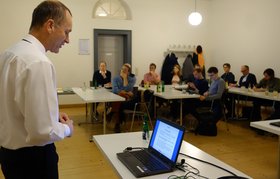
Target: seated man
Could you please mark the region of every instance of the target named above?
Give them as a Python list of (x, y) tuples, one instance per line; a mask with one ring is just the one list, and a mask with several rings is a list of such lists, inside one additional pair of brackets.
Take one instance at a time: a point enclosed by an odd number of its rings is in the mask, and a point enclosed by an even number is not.
[(207, 91), (209, 87), (208, 88), (208, 84), (207, 80), (205, 80), (202, 74), (202, 70), (199, 68), (195, 68), (193, 72), (194, 79), (188, 83), (190, 90), (194, 91), (194, 93), (202, 95)]
[[(231, 65), (228, 63), (224, 63), (223, 65), (224, 73), (221, 77), (226, 83), (226, 89), (229, 86), (231, 86), (235, 84), (236, 84), (235, 79), (234, 73), (230, 72)], [(228, 112), (226, 115), (228, 117), (230, 117), (232, 114), (232, 101), (233, 95), (228, 93), (226, 93), (224, 99), (225, 101), (224, 102)]]
[(242, 76), (241, 76), (238, 84), (232, 84), (229, 86), (237, 86), (241, 87), (244, 86), (245, 88), (249, 88), (249, 87), (253, 88), (257, 83), (256, 76), (253, 74), (249, 72), (249, 66), (245, 65), (243, 65), (242, 67), (241, 65), (241, 70)]
[(120, 132), (120, 124), (124, 119), (124, 115), (123, 110), (126, 109), (133, 109), (135, 101), (133, 90), (136, 80), (135, 75), (131, 73), (131, 68), (130, 64), (125, 63), (122, 67), (120, 74), (113, 79), (113, 84), (112, 89), (113, 87), (113, 93), (117, 94), (125, 98), (127, 100), (124, 102), (116, 102), (112, 104), (112, 112), (116, 112), (119, 114), (116, 117), (115, 132)]
[[(244, 65), (242, 66), (241, 67), (241, 71), (242, 75), (239, 80), (239, 83), (237, 84), (229, 84), (229, 86), (238, 87), (252, 88), (257, 84), (257, 80), (255, 75), (251, 73), (250, 74), (249, 67), (250, 66)], [(233, 114), (232, 118), (233, 117), (236, 115), (233, 113), (235, 110), (235, 103), (232, 102), (232, 100), (228, 101), (230, 102), (225, 102), (228, 112), (227, 114), (226, 114), (228, 118), (231, 114)], [(251, 97), (245, 96), (240, 96), (239, 99), (241, 100), (252, 101), (253, 99)], [(237, 99), (236, 95), (232, 95), (235, 101), (236, 97)]]
[[(213, 108), (211, 109), (214, 113), (214, 119), (218, 121), (222, 115), (222, 108), (219, 101), (221, 99), (225, 89), (225, 83), (223, 79), (218, 76), (218, 69), (215, 67), (210, 67), (207, 72), (209, 77), (212, 82), (208, 90), (202, 94), (200, 96), (199, 100), (194, 100), (191, 104), (188, 110), (189, 110), (191, 114), (193, 114), (198, 120), (199, 118), (198, 114), (196, 110), (196, 109), (200, 107), (210, 106)], [(213, 104), (212, 106), (212, 102), (213, 100)]]
[[(273, 69), (269, 68), (263, 72), (264, 78), (252, 89), (255, 91), (265, 91), (272, 92), (274, 91), (279, 92), (280, 90), (280, 79), (275, 77), (275, 74)], [(272, 106), (273, 102), (272, 100), (261, 99), (259, 98), (254, 98), (253, 105), (253, 120), (261, 120), (261, 110), (260, 108), (262, 105), (267, 106)], [(275, 105), (275, 111), (279, 110), (279, 105), (277, 101)]]
[(95, 71), (93, 77), (92, 81), (94, 86), (96, 87), (100, 86), (111, 87), (111, 72), (106, 69), (106, 63), (105, 61), (101, 61), (99, 65), (99, 70)]
[(156, 65), (153, 63), (151, 63), (149, 67), (149, 72), (144, 75), (144, 84), (154, 85), (159, 84), (160, 80), (160, 78), (159, 74), (157, 74), (155, 70), (156, 70)]
[[(188, 82), (189, 87), (188, 91), (191, 93), (193, 93), (203, 95), (209, 89), (208, 82), (203, 76), (202, 71), (200, 68), (195, 68), (193, 72), (193, 78), (191, 82)], [(184, 99), (184, 106), (183, 104), (184, 110), (184, 115), (189, 114), (187, 113), (192, 113), (195, 109), (193, 104), (198, 102), (197, 99), (193, 99), (189, 98), (191, 99)]]
[(210, 67), (207, 72), (209, 77), (210, 77), (211, 83), (209, 90), (202, 95), (200, 97), (200, 101), (205, 102), (207, 102), (209, 106), (209, 102), (214, 100), (212, 107), (212, 110), (214, 114), (214, 119), (218, 121), (221, 118), (222, 114), (222, 107), (218, 101), (219, 100), (221, 99), (225, 89), (225, 81), (221, 78), (219, 77), (218, 73), (218, 69), (215, 67)]
[(224, 74), (220, 77), (227, 83), (229, 84), (227, 85), (235, 84), (235, 77), (233, 73), (231, 72), (230, 71), (231, 65), (228, 63), (224, 63), (226, 64), (223, 64)]

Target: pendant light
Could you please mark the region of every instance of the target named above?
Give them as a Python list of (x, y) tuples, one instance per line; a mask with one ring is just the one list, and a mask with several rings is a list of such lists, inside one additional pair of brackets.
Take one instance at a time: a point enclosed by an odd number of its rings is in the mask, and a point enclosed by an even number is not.
[(195, 1), (195, 11), (191, 13), (188, 17), (188, 20), (191, 25), (195, 26), (199, 25), (202, 21), (202, 17), (200, 13), (196, 11), (196, 0)]

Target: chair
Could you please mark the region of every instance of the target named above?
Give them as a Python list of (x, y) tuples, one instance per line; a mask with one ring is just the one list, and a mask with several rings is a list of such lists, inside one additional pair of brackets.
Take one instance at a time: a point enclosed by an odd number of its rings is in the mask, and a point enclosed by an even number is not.
[(137, 87), (137, 92), (134, 92), (134, 94), (137, 94), (137, 101), (134, 105), (134, 106), (133, 110), (127, 110), (129, 109), (124, 110), (124, 113), (127, 114), (132, 114), (132, 119), (130, 129), (130, 131), (132, 131), (134, 122), (136, 116), (141, 117), (142, 120), (144, 120), (144, 116), (147, 115), (148, 118), (151, 126), (153, 129), (153, 126), (151, 118), (149, 109), (153, 108), (152, 107), (153, 96), (153, 92), (148, 90), (145, 90), (143, 94), (144, 97), (143, 102), (141, 98), (142, 95), (138, 93), (138, 89)]

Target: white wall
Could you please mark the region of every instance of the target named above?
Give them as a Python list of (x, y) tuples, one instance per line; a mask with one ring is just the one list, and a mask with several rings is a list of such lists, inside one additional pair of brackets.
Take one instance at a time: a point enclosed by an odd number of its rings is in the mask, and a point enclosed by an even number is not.
[(232, 65), (232, 69), (238, 81), (241, 75), (240, 70), (241, 65), (250, 65), (250, 71), (256, 75), (258, 82), (262, 77), (263, 70), (270, 67), (275, 70), (276, 76), (280, 77), (280, 63), (278, 62), (280, 49), (280, 22), (278, 19), (280, 16), (279, 6), (280, 8), (280, 1), (278, 0), (212, 0), (209, 6), (210, 16), (208, 24), (210, 31), (210, 42), (208, 50), (209, 52), (207, 60), (211, 61), (212, 65), (216, 65), (222, 73), (222, 64), (228, 62)]
[[(61, 49), (59, 54), (52, 54), (48, 53), (48, 55), (55, 65), (57, 72), (57, 87), (67, 87), (82, 86), (83, 82), (87, 82), (92, 78), (93, 70), (93, 28), (132, 30), (132, 62), (133, 70), (137, 69), (137, 84), (141, 81), (145, 72), (148, 70), (149, 63), (155, 62), (160, 70), (164, 58), (163, 54), (170, 45), (174, 44), (195, 45), (200, 44), (207, 47), (209, 34), (208, 29), (208, 13), (210, 1), (206, 0), (198, 1), (198, 10), (202, 13), (204, 20), (202, 24), (197, 27), (193, 27), (188, 24), (185, 17), (194, 9), (194, 0), (125, 0), (131, 9), (132, 15), (132, 20), (102, 20), (92, 19), (92, 10), (97, 0), (61, 0), (71, 9), (73, 16), (73, 31), (70, 35), (70, 44), (67, 44)], [(1, 30), (0, 37), (1, 41), (0, 46), (0, 52), (2, 51), (24, 36), (28, 31), (31, 19), (31, 13), (35, 6), (41, 2), (41, 0), (1, 0), (0, 13)], [(78, 39), (90, 39), (90, 43), (91, 55), (78, 55)], [(78, 98), (60, 97), (60, 103), (77, 103), (81, 102)], [(208, 49), (204, 48), (206, 57), (209, 54)]]

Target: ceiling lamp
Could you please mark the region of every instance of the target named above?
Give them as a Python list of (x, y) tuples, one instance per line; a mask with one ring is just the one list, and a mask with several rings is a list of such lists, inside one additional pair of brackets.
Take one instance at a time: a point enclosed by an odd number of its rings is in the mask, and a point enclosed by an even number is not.
[(202, 21), (202, 17), (200, 13), (198, 12), (196, 12), (196, 0), (195, 1), (195, 11), (193, 12), (188, 16), (188, 20), (191, 25), (195, 26), (199, 25)]

